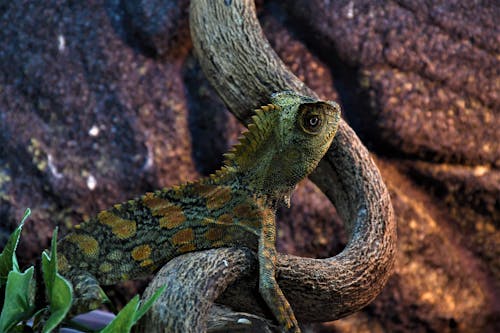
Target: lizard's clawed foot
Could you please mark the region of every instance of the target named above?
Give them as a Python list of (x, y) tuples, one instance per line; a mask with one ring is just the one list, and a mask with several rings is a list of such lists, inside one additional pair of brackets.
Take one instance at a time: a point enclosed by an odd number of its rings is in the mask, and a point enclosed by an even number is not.
[(288, 318), (286, 318), (285, 323), (286, 333), (301, 333), (301, 331), (297, 321), (294, 316), (293, 312), (290, 311)]
[(73, 301), (69, 316), (74, 316), (83, 313), (91, 311), (98, 308), (103, 303), (109, 301), (106, 295), (99, 285), (96, 279), (87, 273), (82, 273), (71, 276), (70, 280), (73, 285)]
[(285, 316), (281, 318), (279, 318), (281, 326), (282, 325), (283, 325), (285, 333), (301, 333), (301, 331), (293, 312), (290, 307), (286, 308), (285, 306)]

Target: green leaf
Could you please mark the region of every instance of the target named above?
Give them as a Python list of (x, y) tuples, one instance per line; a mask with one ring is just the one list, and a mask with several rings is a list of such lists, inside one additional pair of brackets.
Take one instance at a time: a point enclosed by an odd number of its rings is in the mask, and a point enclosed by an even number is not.
[(70, 283), (57, 273), (54, 282), (52, 295), (49, 306), (50, 315), (48, 319), (45, 324), (43, 331), (45, 333), (51, 332), (66, 316), (71, 306), (72, 300), (72, 288)]
[(19, 269), (15, 253), (19, 240), (23, 225), (31, 213), (31, 211), (28, 207), (25, 212), (23, 217), (19, 225), (10, 236), (8, 241), (5, 247), (0, 255), (0, 287), (4, 285), (7, 281), (7, 277), (10, 271), (14, 271), (19, 272)]
[(126, 333), (130, 332), (132, 326), (136, 324), (140, 319), (151, 307), (158, 298), (163, 292), (167, 286), (163, 286), (156, 291), (149, 300), (146, 301), (143, 305), (139, 307), (139, 297), (136, 295), (117, 315), (114, 320), (103, 329), (99, 332), (101, 333), (122, 332)]
[(139, 310), (135, 313), (134, 318), (134, 324), (138, 322), (143, 315), (149, 310), (154, 303), (164, 291), (166, 289), (166, 285), (160, 288), (144, 303), (142, 305)]
[(34, 311), (35, 280), (33, 279), (34, 267), (32, 266), (23, 273), (12, 271), (8, 274), (4, 303), (2, 311), (0, 315), (0, 332), (6, 332), (13, 328), (20, 321), (29, 319), (32, 315)]
[(103, 329), (98, 332), (102, 333), (106, 333), (121, 332), (126, 333), (130, 332), (130, 330), (134, 323), (134, 316), (138, 309), (139, 303), (139, 297), (137, 294), (117, 315), (110, 324), (109, 324)]
[(70, 283), (57, 272), (57, 227), (54, 231), (51, 246), (51, 251), (50, 256), (45, 252), (42, 253), (42, 264), (43, 276), (46, 287), (47, 295), (49, 302), (49, 309), (50, 315), (45, 324), (43, 329), (43, 333), (51, 332), (66, 316), (72, 304), (72, 287)]

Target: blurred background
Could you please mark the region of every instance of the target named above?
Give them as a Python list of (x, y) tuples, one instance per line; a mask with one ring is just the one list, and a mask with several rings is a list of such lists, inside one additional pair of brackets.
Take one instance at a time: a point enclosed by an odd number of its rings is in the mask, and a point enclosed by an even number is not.
[[(398, 252), (394, 274), (376, 300), (359, 313), (331, 323), (309, 325), (306, 332), (500, 332), (500, 25), (500, 3), (496, 1), (395, 1), (261, 0), (257, 2), (260, 23), (273, 48), (294, 73), (323, 98), (340, 102), (344, 117), (369, 148), (390, 191), (398, 222)], [(48, 243), (56, 225), (63, 235), (69, 227), (107, 207), (151, 190), (206, 176), (221, 166), (223, 153), (235, 142), (242, 128), (210, 87), (191, 51), (187, 0), (123, 0), (55, 1), (16, 1), (0, 3), (0, 249), (28, 206), (34, 212), (24, 228), (18, 253), (21, 266), (33, 264)], [(302, 182), (292, 199), (292, 209), (280, 209), (278, 250), (309, 257), (329, 257), (341, 251), (347, 240), (334, 207), (310, 181)], [(108, 291), (120, 305), (145, 285), (128, 282)]]

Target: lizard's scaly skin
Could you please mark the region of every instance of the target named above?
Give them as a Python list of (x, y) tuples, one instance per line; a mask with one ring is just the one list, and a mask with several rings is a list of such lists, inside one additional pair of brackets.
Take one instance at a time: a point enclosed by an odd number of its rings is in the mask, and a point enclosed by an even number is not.
[(73, 283), (75, 296), (72, 313), (77, 313), (98, 307), (104, 296), (98, 284), (106, 285), (147, 276), (176, 256), (188, 252), (212, 248), (234, 246), (245, 246), (258, 251), (260, 269), (259, 289), (262, 296), (284, 329), (290, 332), (300, 331), (292, 310), (275, 279), (276, 248), (275, 211), (280, 202), (289, 203), (289, 197), (297, 183), (312, 171), (328, 149), (335, 134), (340, 116), (339, 106), (335, 102), (319, 101), (290, 92), (272, 94), (272, 103), (257, 110), (253, 120), (237, 145), (225, 155), (226, 159), (223, 167), (211, 176), (195, 182), (150, 193), (102, 212), (75, 228), (74, 232), (61, 239), (58, 245), (59, 271)]

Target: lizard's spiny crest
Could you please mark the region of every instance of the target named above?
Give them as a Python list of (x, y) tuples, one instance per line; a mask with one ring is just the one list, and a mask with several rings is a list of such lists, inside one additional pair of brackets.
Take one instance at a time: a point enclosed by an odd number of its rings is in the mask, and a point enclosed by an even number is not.
[(280, 107), (272, 103), (255, 110), (255, 115), (252, 116), (252, 121), (248, 126), (248, 130), (242, 133), (238, 143), (231, 148), (228, 152), (224, 154), (225, 159), (224, 164), (229, 167), (237, 165), (240, 168), (249, 164), (262, 143), (272, 131), (273, 126), (277, 126), (275, 120)]

